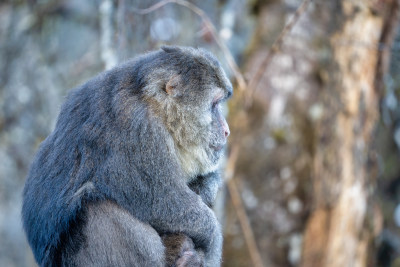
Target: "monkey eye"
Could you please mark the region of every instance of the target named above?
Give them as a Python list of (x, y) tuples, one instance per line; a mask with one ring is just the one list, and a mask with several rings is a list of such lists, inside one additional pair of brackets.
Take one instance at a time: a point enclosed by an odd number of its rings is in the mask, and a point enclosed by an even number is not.
[(212, 109), (214, 110), (216, 108), (220, 101), (213, 101), (212, 104)]
[(218, 96), (214, 97), (214, 98), (212, 102), (212, 109), (215, 109), (220, 102), (221, 102), (223, 98), (219, 97), (221, 96)]
[(215, 95), (212, 101), (212, 108), (214, 109), (218, 104), (224, 100), (224, 96), (222, 92), (220, 92), (216, 95)]

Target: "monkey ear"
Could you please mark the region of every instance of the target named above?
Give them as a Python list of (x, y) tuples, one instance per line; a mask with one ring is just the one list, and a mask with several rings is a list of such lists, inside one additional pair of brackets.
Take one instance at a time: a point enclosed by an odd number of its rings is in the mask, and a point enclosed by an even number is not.
[(165, 88), (165, 92), (169, 95), (175, 97), (181, 95), (182, 91), (180, 84), (180, 77), (179, 75), (175, 75), (166, 83)]
[(164, 45), (160, 47), (162, 48), (161, 49), (166, 52), (169, 53), (171, 53), (181, 51), (181, 49), (179, 47), (175, 46), (170, 46)]

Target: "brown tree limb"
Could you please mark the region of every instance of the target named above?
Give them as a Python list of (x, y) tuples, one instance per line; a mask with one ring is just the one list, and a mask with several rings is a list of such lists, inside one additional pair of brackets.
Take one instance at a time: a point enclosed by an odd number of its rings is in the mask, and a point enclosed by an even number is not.
[(307, 9), (312, 0), (304, 0), (298, 8), (293, 15), (292, 19), (287, 23), (281, 32), (278, 37), (274, 42), (271, 48), (260, 64), (257, 68), (257, 72), (255, 74), (250, 80), (249, 85), (250, 91), (247, 95), (248, 99), (246, 99), (246, 106), (250, 105), (253, 98), (254, 94), (258, 87), (274, 55), (279, 52), (282, 46), (284, 38), (289, 34), (302, 15)]
[(239, 151), (239, 146), (237, 145), (233, 145), (227, 164), (225, 177), (233, 205), (237, 216), (239, 220), (248, 249), (254, 267), (264, 267), (263, 262), (257, 246), (250, 222), (243, 204), (239, 191), (238, 186), (234, 178), (234, 171)]

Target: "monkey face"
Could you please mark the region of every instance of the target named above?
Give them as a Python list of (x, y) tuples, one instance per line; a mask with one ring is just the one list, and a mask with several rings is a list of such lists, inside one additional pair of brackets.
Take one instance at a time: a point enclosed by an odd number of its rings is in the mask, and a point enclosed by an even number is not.
[[(184, 91), (188, 94), (183, 94), (180, 98), (176, 100), (177, 104), (176, 110), (181, 110), (183, 111), (178, 117), (181, 122), (186, 122), (180, 127), (179, 135), (177, 131), (178, 127), (170, 130), (176, 134), (175, 142), (177, 142), (180, 157), (183, 167), (190, 176), (208, 173), (217, 169), (230, 133), (229, 127), (223, 114), (222, 110), (224, 103), (232, 94), (232, 88), (221, 68), (206, 75), (207, 82), (198, 82), (194, 85), (189, 83)], [(219, 81), (223, 79), (224, 85)], [(200, 85), (200, 89), (195, 87)]]
[(147, 101), (151, 104), (151, 108), (157, 116), (162, 118), (165, 126), (171, 136), (173, 147), (184, 171), (190, 179), (199, 175), (208, 173), (216, 170), (230, 132), (228, 126), (221, 109), (223, 104), (232, 94), (232, 86), (215, 57), (206, 51), (200, 49), (167, 47), (162, 49), (163, 60), (160, 60), (159, 68), (153, 72), (153, 77), (149, 78), (152, 82), (148, 83), (153, 86), (147, 88)]
[(187, 107), (186, 111), (180, 117), (187, 123), (182, 126), (179, 132), (175, 131), (179, 128), (175, 128), (172, 132), (176, 134), (175, 140), (179, 153), (183, 168), (187, 172), (190, 177), (201, 174), (206, 174), (217, 169), (226, 144), (230, 131), (222, 110), (225, 100), (231, 95), (221, 88), (215, 88), (209, 92), (212, 96), (211, 101), (207, 98), (195, 106)]
[(215, 154), (219, 157), (227, 141), (227, 137), (229, 136), (230, 132), (229, 127), (224, 116), (222, 112), (222, 104), (226, 97), (221, 97), (219, 93), (213, 100), (211, 106), (211, 116), (212, 120), (211, 124), (209, 145), (214, 154)]

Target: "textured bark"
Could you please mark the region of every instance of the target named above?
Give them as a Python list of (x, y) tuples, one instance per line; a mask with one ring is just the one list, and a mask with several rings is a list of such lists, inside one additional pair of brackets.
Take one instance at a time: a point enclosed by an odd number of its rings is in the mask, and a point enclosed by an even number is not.
[(376, 80), (379, 75), (379, 59), (382, 55), (378, 48), (387, 20), (392, 18), (385, 16), (390, 5), (395, 8), (395, 2), (385, 1), (348, 1), (344, 0), (339, 3), (336, 15), (341, 17), (342, 22), (330, 39), (332, 54), (330, 65), (331, 72), (323, 85), (322, 101), (324, 106), (329, 107), (317, 129), (316, 150), (313, 159), (313, 209), (307, 223), (304, 237), (302, 266), (350, 266), (355, 267), (367, 265), (368, 254), (373, 236), (371, 228), (371, 193), (370, 189), (372, 178), (369, 172), (369, 152), (375, 124), (378, 118), (379, 96), (376, 86)]

